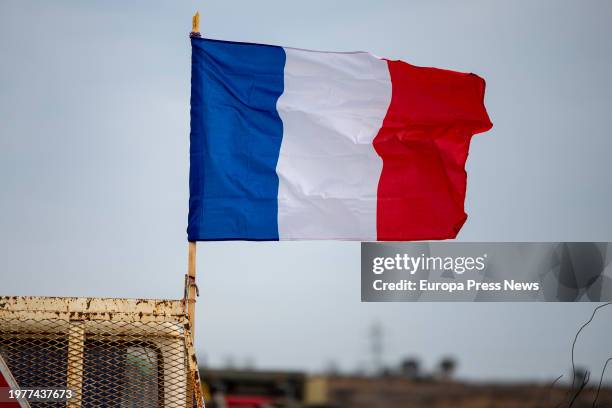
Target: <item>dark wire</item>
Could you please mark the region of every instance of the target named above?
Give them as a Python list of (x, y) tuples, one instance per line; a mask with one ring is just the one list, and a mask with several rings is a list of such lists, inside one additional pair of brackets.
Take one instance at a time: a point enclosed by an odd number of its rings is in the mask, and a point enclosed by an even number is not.
[(574, 356), (575, 346), (578, 338), (583, 329), (591, 323), (595, 316), (598, 310), (604, 307), (608, 306), (612, 304), (612, 301), (604, 304), (600, 305), (594, 309), (592, 314), (589, 320), (580, 327), (575, 336), (574, 340), (572, 344), (571, 353), (572, 375), (572, 384), (571, 388), (573, 391), (575, 384), (576, 375), (575, 368), (575, 363)]
[(594, 408), (596, 407), (596, 403), (598, 399), (600, 391), (601, 390), (604, 377), (606, 368), (609, 362), (612, 361), (612, 357), (611, 357), (606, 360), (606, 361), (602, 370), (602, 371), (599, 383), (593, 403), (592, 407)]

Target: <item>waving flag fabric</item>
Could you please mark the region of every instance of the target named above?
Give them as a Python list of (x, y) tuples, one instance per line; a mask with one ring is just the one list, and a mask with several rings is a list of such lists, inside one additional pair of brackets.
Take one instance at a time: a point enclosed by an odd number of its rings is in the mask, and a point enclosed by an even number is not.
[(191, 152), (188, 240), (201, 240), (407, 240), (442, 239), (455, 237), (465, 221), (464, 203), (466, 188), (465, 164), (471, 137), (492, 127), (483, 103), (485, 82), (476, 75), (416, 66), (400, 61), (385, 60), (364, 52), (320, 52), (274, 46), (192, 38)]

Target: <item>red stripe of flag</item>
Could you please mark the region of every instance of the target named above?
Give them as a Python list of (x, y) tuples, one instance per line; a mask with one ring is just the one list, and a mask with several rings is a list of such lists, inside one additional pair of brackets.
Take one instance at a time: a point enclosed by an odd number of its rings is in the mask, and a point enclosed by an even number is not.
[(475, 134), (489, 130), (492, 126), (483, 103), (485, 86), (485, 81), (476, 75), (432, 68), (416, 67), (401, 61), (388, 61), (392, 85), (392, 99), (382, 126), (373, 143), (377, 152), (383, 160), (383, 167), (378, 186), (377, 215), (377, 240), (418, 240), (455, 238), (467, 217), (464, 210), (466, 187), (465, 165), (471, 137)]

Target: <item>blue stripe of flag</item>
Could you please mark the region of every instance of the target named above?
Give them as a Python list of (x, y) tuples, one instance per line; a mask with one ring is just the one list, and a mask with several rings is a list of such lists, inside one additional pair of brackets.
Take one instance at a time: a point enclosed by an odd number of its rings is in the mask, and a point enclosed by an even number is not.
[(190, 191), (188, 231), (188, 240), (229, 240), (233, 239), (278, 240), (277, 202), (278, 178), (276, 170), (283, 133), (283, 125), (276, 108), (277, 100), (283, 92), (284, 82), (285, 51), (281, 47), (193, 38), (191, 104)]

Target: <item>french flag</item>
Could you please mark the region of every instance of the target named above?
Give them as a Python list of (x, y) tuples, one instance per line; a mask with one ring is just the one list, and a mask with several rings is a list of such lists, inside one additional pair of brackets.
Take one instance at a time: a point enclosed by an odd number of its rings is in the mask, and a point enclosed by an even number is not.
[(471, 137), (492, 127), (484, 105), (485, 81), (476, 75), (416, 66), (403, 62), (383, 59), (366, 52), (322, 52), (275, 46), (192, 38), (191, 138), (190, 153), (190, 190), (188, 240), (319, 240), (402, 241), (455, 238), (467, 217), (464, 210), (466, 187), (465, 165)]

